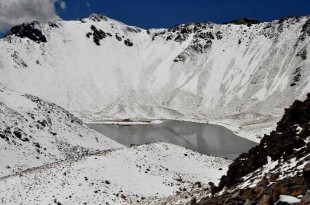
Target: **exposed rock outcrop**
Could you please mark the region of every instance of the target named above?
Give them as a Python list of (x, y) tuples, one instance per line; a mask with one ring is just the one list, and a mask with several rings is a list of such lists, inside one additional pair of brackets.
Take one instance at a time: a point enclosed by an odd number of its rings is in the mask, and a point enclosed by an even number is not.
[(241, 154), (231, 165), (226, 176), (221, 179), (220, 188), (235, 186), (240, 180), (240, 178), (252, 172), (266, 164), (269, 156), (273, 161), (281, 159), (285, 161), (297, 156), (296, 154), (300, 152), (300, 155), (309, 153), (309, 143), (305, 144), (309, 137), (310, 129), (309, 121), (310, 123), (310, 94), (308, 94), (307, 99), (303, 102), (299, 101), (295, 101), (291, 107), (285, 110), (285, 113), (281, 121), (278, 123), (276, 131), (271, 132), (269, 135), (265, 135), (260, 144), (252, 149), (247, 153)]
[[(310, 188), (310, 166), (309, 162), (310, 158), (310, 93), (305, 101), (295, 101), (291, 107), (285, 110), (285, 113), (281, 121), (277, 124), (277, 128), (268, 135), (265, 135), (260, 144), (252, 149), (247, 153), (241, 154), (230, 166), (226, 176), (222, 177), (219, 187), (214, 187), (212, 190), (213, 198), (207, 197), (196, 204), (219, 204), (273, 204), (277, 202), (282, 194), (295, 197), (304, 196)], [(307, 204), (301, 200), (301, 204)], [(304, 200), (309, 200), (306, 196)]]
[[(15, 35), (21, 38), (27, 38), (38, 43), (42, 43), (47, 42), (46, 36), (42, 33), (42, 31), (37, 28), (38, 22), (35, 21), (31, 23), (26, 23), (16, 26), (15, 26), (4, 36), (7, 37), (11, 35)], [(49, 24), (54, 27), (58, 25), (54, 23), (55, 24)]]
[(255, 24), (259, 24), (262, 23), (258, 20), (250, 18), (240, 18), (242, 19), (237, 19), (229, 22), (225, 22), (222, 24), (231, 24), (240, 25), (244, 25), (251, 26)]

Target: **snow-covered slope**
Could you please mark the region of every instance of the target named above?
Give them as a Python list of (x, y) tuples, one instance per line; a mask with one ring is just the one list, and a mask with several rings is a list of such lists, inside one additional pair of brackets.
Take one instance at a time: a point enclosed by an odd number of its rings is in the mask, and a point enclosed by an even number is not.
[(168, 29), (155, 29), (145, 30), (124, 24), (100, 15), (93, 15), (80, 21), (64, 21), (45, 23), (36, 22), (15, 27), (4, 39), (0, 40), (0, 82), (16, 90), (35, 95), (60, 105), (88, 121), (99, 121), (107, 119), (154, 119), (163, 118), (216, 121), (252, 130), (262, 124), (266, 128), (275, 127), (275, 123), (283, 113), (283, 109), (296, 99), (300, 99), (310, 90), (309, 75), (309, 61), (310, 21), (309, 17), (294, 17), (263, 23), (245, 19), (221, 25), (210, 23), (184, 24)]
[[(187, 194), (189, 197), (195, 195), (194, 190), (200, 190), (208, 187), (208, 182), (218, 183), (220, 178), (227, 170), (228, 165), (231, 161), (220, 158), (203, 155), (177, 146), (164, 143), (152, 144), (129, 148), (125, 148), (111, 151), (103, 151), (91, 156), (75, 158), (62, 162), (36, 168), (11, 176), (0, 179), (0, 198), (1, 204), (94, 204), (149, 204), (153, 201), (176, 194)], [(187, 201), (192, 198), (187, 197)]]
[(86, 155), (99, 150), (104, 150), (114, 148), (121, 148), (123, 146), (96, 132), (88, 127), (75, 117), (55, 104), (48, 103), (36, 97), (30, 95), (18, 93), (8, 89), (0, 84), (0, 173), (0, 177), (24, 170), (29, 168), (67, 159), (71, 157)]

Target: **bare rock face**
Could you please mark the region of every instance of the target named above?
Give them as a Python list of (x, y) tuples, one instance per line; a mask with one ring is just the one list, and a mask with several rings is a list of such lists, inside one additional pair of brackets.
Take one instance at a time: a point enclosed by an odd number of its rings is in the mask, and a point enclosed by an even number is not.
[[(40, 30), (36, 28), (36, 25), (39, 23), (35, 21), (31, 23), (26, 23), (16, 26), (15, 26), (10, 30), (8, 34), (5, 35), (5, 37), (13, 35), (15, 35), (21, 38), (27, 38), (38, 43), (42, 43), (47, 42), (46, 36)], [(50, 25), (54, 27), (57, 26), (56, 24), (52, 24)]]
[[(100, 40), (101, 40), (107, 37), (107, 34), (103, 31), (101, 29), (97, 29), (93, 24), (91, 27), (92, 32), (93, 30), (92, 36), (93, 34), (93, 39), (95, 43), (95, 44), (99, 46), (100, 44)], [(89, 35), (89, 34), (90, 33), (86, 34)]]
[[(231, 187), (239, 183), (242, 177), (254, 171), (267, 163), (267, 158), (270, 157), (274, 161), (281, 158), (285, 161), (290, 159), (297, 155), (300, 157), (308, 153), (309, 153), (309, 142), (306, 146), (305, 139), (309, 136), (310, 128), (309, 121), (310, 123), (310, 94), (308, 94), (307, 99), (303, 102), (299, 101), (295, 101), (291, 107), (285, 110), (285, 113), (281, 121), (278, 123), (276, 131), (272, 131), (269, 135), (265, 135), (260, 144), (252, 149), (247, 153), (242, 154), (231, 164), (226, 176), (223, 177), (220, 183), (220, 188)], [(302, 132), (298, 133), (298, 127), (302, 128)], [(297, 152), (296, 152), (297, 149), (301, 149)]]
[[(295, 101), (291, 107), (285, 110), (285, 113), (281, 121), (277, 124), (277, 128), (268, 135), (265, 135), (260, 144), (252, 149), (247, 153), (241, 154), (230, 166), (226, 176), (222, 177), (219, 187), (214, 187), (211, 192), (216, 197), (207, 197), (195, 204), (205, 205), (214, 204), (214, 205), (231, 204), (262, 204), (284, 204), (287, 202), (281, 202), (277, 203), (281, 195), (286, 195), (294, 197), (303, 196), (300, 205), (309, 204), (310, 199), (309, 197), (310, 183), (310, 166), (309, 162), (310, 158), (310, 93), (305, 101)], [(218, 196), (219, 191), (223, 190), (225, 187), (226, 191)], [(273, 161), (275, 167), (268, 170), (271, 165)], [(258, 182), (254, 182), (260, 178), (256, 176), (264, 177)], [(281, 170), (285, 173), (278, 172), (274, 170)], [(291, 166), (291, 169), (286, 169), (287, 166)]]
[(99, 14), (92, 14), (89, 16), (89, 20), (90, 19), (95, 22), (106, 21), (107, 21), (107, 17)]
[(244, 25), (251, 26), (255, 24), (259, 24), (262, 23), (258, 20), (249, 18), (240, 18), (242, 19), (237, 19), (229, 22), (225, 22), (222, 24), (231, 24), (240, 25)]
[(126, 46), (131, 47), (133, 46), (133, 43), (129, 40), (131, 39), (126, 39), (124, 42)]

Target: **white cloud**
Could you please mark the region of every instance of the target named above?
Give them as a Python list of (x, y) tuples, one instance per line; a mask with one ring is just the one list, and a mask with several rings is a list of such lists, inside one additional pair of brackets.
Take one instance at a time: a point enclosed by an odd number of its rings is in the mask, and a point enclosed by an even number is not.
[(66, 2), (64, 1), (59, 1), (60, 7), (63, 11), (64, 10), (66, 9)]
[(64, 1), (54, 0), (0, 0), (0, 32), (6, 31), (8, 29), (13, 26), (26, 22), (34, 21), (35, 20), (45, 22), (43, 21), (57, 20), (61, 18), (56, 14), (55, 3), (60, 3), (60, 7), (65, 10), (66, 5)]

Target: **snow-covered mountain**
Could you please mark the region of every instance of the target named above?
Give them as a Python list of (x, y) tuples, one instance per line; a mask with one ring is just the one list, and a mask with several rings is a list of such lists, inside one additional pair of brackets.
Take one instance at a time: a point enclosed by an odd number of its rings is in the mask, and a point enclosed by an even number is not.
[(210, 22), (179, 25), (169, 29), (154, 29), (146, 30), (124, 24), (106, 17), (95, 14), (87, 18), (76, 21), (63, 21), (44, 23), (35, 22), (14, 27), (6, 37), (0, 40), (0, 82), (9, 87), (18, 91), (35, 95), (59, 105), (88, 121), (99, 121), (107, 119), (156, 119), (161, 118), (217, 121), (221, 123), (230, 124), (249, 131), (259, 127), (275, 127), (275, 123), (283, 113), (283, 109), (297, 99), (302, 99), (310, 89), (309, 67), (310, 17), (292, 17), (264, 23), (249, 19), (243, 19), (223, 24), (215, 24)]
[(48, 103), (36, 97), (26, 94), (20, 94), (5, 87), (0, 84), (0, 177), (1, 177), (22, 171), (26, 169), (67, 159), (73, 157), (84, 156), (99, 151), (115, 148), (122, 148), (123, 146), (96, 132), (84, 124), (77, 118), (65, 110), (54, 104)]

